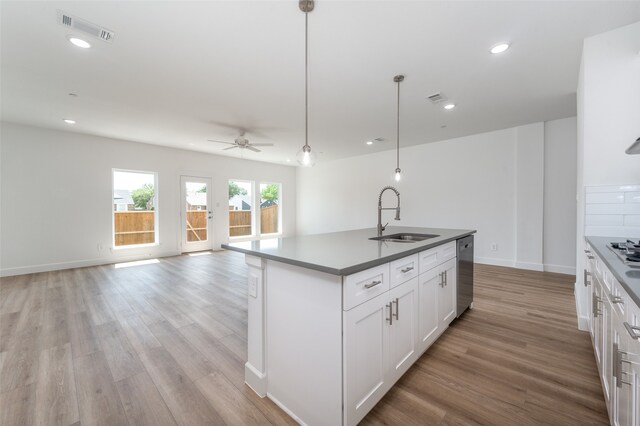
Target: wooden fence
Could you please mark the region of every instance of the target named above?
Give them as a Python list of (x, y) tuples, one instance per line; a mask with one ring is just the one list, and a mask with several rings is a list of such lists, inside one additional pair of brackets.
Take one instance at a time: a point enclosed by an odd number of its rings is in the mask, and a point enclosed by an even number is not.
[(188, 210), (187, 213), (187, 224), (186, 224), (188, 232), (187, 235), (187, 242), (199, 241), (203, 241), (207, 240), (207, 210)]
[[(115, 246), (155, 243), (155, 215), (153, 211), (115, 211), (114, 215), (115, 233)], [(188, 210), (187, 215), (187, 242), (207, 240), (207, 210)], [(229, 230), (230, 236), (238, 236), (251, 235), (252, 231), (251, 216), (251, 211), (229, 211)], [(261, 208), (261, 234), (278, 233), (278, 205)]]
[[(229, 210), (229, 234), (231, 237), (236, 236), (244, 236), (252, 234), (251, 211), (245, 210)], [(261, 208), (261, 234), (275, 233), (278, 232), (278, 205), (274, 205), (265, 208)]]
[(155, 215), (153, 211), (116, 211), (114, 214), (115, 236), (115, 246), (138, 244), (147, 244), (155, 242), (155, 233), (154, 228)]

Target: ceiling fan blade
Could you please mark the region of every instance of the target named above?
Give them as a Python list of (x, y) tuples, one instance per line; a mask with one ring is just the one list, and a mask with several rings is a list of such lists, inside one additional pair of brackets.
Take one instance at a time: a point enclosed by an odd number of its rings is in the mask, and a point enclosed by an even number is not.
[(274, 146), (274, 144), (272, 143), (252, 143), (249, 145), (254, 146)]
[(207, 141), (213, 142), (227, 144), (231, 145), (235, 145), (235, 143), (228, 142), (215, 140), (209, 140)]
[(253, 147), (252, 145), (248, 145), (246, 146), (245, 147), (245, 148), (255, 152), (260, 152), (262, 151), (258, 149)]
[(228, 150), (236, 148), (239, 148), (239, 146), (234, 144), (235, 145), (227, 148), (222, 149), (224, 150)]

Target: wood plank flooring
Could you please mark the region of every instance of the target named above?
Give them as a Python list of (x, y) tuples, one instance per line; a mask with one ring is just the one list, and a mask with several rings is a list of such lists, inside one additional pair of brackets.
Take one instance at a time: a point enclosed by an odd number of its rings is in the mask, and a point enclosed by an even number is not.
[[(261, 400), (244, 383), (244, 363), (246, 358), (247, 308), (246, 269), (243, 256), (233, 252), (218, 252), (208, 255), (165, 258), (156, 264), (117, 269), (110, 265), (3, 278), (0, 284), (0, 425), (285, 425), (296, 423), (267, 398)], [(361, 424), (414, 425), (533, 425), (544, 424), (567, 425), (609, 424), (589, 336), (577, 330), (572, 277), (561, 275), (477, 265), (474, 309), (455, 322), (366, 417)]]

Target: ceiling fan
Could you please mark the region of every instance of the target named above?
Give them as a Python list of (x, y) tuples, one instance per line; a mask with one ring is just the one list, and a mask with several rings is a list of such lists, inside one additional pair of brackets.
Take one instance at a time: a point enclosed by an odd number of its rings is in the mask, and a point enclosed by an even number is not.
[(272, 146), (275, 144), (269, 143), (252, 143), (244, 137), (244, 131), (233, 142), (229, 142), (214, 140), (210, 140), (208, 141), (213, 142), (231, 145), (233, 145), (222, 150), (228, 150), (236, 148), (247, 149), (256, 152), (261, 152), (261, 150), (254, 147), (259, 146)]

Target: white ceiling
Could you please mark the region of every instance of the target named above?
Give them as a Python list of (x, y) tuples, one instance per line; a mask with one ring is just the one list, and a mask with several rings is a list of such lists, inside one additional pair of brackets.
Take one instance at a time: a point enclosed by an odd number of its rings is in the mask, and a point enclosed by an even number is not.
[[(234, 1), (151, 1), (1, 2), (1, 66), (2, 120), (219, 154), (287, 164), (304, 142), (304, 16), (295, 1)], [(343, 1), (317, 0), (316, 9), (309, 15), (310, 143), (321, 161), (395, 148), (395, 74), (407, 75), (401, 89), (401, 146), (414, 145), (534, 122), (576, 115), (575, 94), (583, 38), (640, 20), (640, 1), (471, 1)], [(94, 47), (83, 51), (67, 42), (68, 29), (56, 23), (57, 8), (116, 32), (112, 44), (87, 37)], [(253, 142), (273, 142), (260, 153), (221, 150), (227, 146), (210, 142), (206, 139), (233, 140), (238, 132), (217, 122), (257, 130), (246, 135)], [(430, 104), (426, 97), (440, 90), (459, 106), (450, 112)], [(489, 55), (488, 48), (505, 39), (513, 46), (503, 55)], [(388, 142), (366, 147), (365, 140), (383, 136)], [(68, 117), (78, 121), (73, 127), (61, 121)]]

